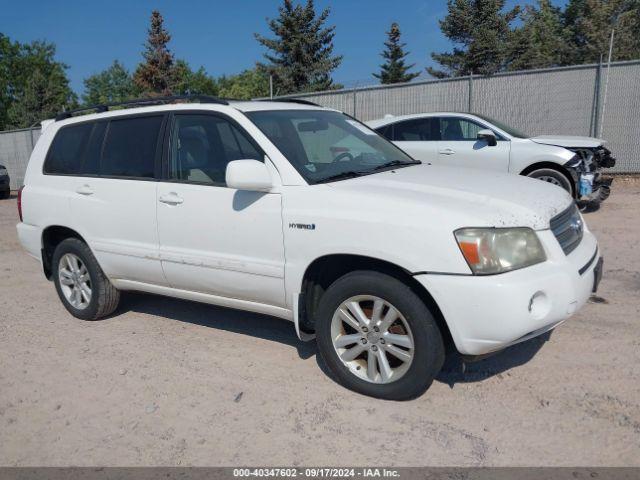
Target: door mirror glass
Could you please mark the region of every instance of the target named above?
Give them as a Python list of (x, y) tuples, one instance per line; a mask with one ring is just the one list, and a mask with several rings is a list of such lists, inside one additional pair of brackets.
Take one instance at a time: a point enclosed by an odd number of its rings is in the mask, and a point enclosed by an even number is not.
[(495, 134), (492, 130), (486, 129), (482, 129), (477, 132), (477, 139), (480, 140), (485, 140), (489, 146), (496, 146), (497, 144), (497, 140)]
[(227, 187), (239, 190), (267, 192), (273, 188), (273, 182), (267, 166), (262, 162), (250, 159), (244, 160), (236, 160), (229, 162), (226, 168), (226, 183)]

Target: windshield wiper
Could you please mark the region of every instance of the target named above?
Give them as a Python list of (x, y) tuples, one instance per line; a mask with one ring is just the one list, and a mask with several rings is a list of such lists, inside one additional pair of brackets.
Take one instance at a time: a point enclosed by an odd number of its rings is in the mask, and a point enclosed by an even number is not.
[(330, 176), (317, 181), (314, 183), (324, 183), (332, 181), (344, 179), (353, 178), (368, 174), (370, 172), (362, 171), (346, 171), (336, 174)]
[(414, 165), (419, 164), (422, 162), (415, 160), (409, 161), (397, 160), (393, 160), (377, 166), (370, 170), (372, 171), (376, 171), (384, 169), (391, 167), (405, 165)]

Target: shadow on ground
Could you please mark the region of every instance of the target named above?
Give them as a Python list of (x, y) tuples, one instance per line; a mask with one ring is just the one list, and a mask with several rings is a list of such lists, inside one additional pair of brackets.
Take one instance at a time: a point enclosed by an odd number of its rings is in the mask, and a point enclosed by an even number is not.
[(179, 321), (213, 328), (281, 343), (295, 348), (300, 358), (307, 359), (316, 354), (315, 342), (303, 342), (298, 339), (293, 324), (288, 321), (274, 317), (195, 302), (141, 293), (126, 292), (122, 297), (121, 302), (114, 316), (130, 311), (154, 315)]
[(435, 379), (448, 385), (452, 388), (457, 383), (478, 382), (490, 377), (497, 376), (511, 369), (522, 365), (530, 361), (550, 338), (552, 330), (532, 339), (512, 346), (498, 353), (475, 362), (465, 362), (462, 356), (453, 350), (448, 353), (441, 371)]
[[(141, 293), (126, 292), (123, 296), (119, 307), (115, 314), (116, 316), (129, 311), (159, 316), (179, 321), (223, 330), (276, 342), (295, 348), (301, 359), (308, 359), (315, 355), (317, 363), (323, 372), (331, 377), (325, 364), (317, 353), (316, 342), (303, 342), (298, 339), (292, 323), (288, 321), (274, 317), (167, 297)], [(546, 334), (508, 348), (492, 356), (476, 362), (467, 362), (455, 351), (450, 351), (447, 355), (442, 370), (435, 379), (452, 387), (457, 383), (479, 382), (524, 364), (532, 359), (550, 337), (551, 331)]]

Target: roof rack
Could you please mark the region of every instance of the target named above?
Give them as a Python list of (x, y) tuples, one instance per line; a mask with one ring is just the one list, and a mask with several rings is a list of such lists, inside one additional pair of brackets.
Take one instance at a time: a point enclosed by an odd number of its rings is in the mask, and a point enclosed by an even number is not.
[(55, 118), (56, 121), (67, 119), (79, 113), (86, 113), (92, 111), (96, 113), (102, 113), (108, 111), (114, 107), (127, 107), (140, 106), (159, 105), (166, 104), (181, 100), (184, 101), (192, 101), (202, 103), (218, 104), (229, 105), (226, 100), (211, 96), (203, 95), (176, 95), (174, 96), (154, 97), (135, 99), (122, 102), (109, 103), (90, 106), (67, 111), (59, 113)]
[(275, 102), (296, 103), (305, 105), (316, 106), (321, 106), (316, 103), (307, 100), (296, 98), (285, 98), (279, 97), (281, 98), (266, 99), (262, 99), (259, 101), (271, 101)]

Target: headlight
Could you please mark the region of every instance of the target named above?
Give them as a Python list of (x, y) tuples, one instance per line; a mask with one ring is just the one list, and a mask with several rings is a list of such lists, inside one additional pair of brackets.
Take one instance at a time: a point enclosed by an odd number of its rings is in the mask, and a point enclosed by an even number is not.
[(8, 175), (8, 172), (6, 168), (0, 167), (0, 176), (4, 176)]
[(546, 261), (546, 256), (542, 246), (536, 234), (532, 229), (524, 227), (517, 228), (465, 228), (457, 230), (454, 233), (462, 253), (474, 274), (479, 275), (496, 274), (518, 269)]

